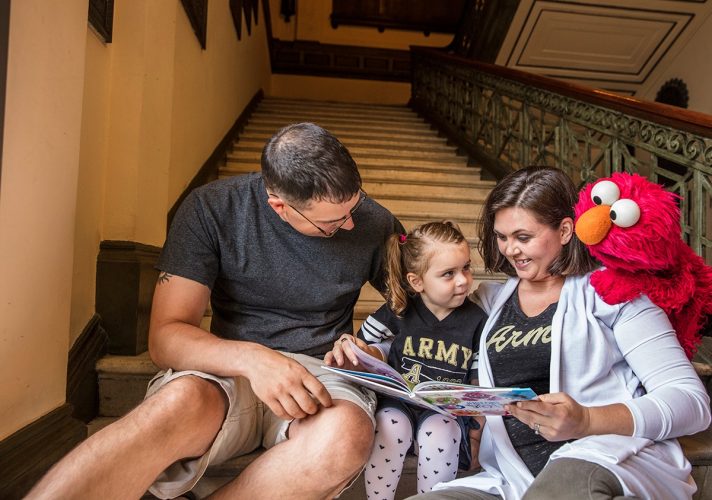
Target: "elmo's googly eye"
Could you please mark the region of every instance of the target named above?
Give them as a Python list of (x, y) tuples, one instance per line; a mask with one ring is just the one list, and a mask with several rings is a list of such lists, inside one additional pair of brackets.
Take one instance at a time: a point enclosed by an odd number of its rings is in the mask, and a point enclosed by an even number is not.
[(638, 222), (640, 218), (640, 209), (637, 203), (630, 199), (621, 199), (612, 204), (610, 211), (610, 216), (612, 223), (619, 227), (627, 228), (632, 226)]
[(620, 198), (620, 191), (617, 185), (611, 181), (604, 180), (597, 183), (593, 186), (591, 193), (591, 200), (597, 205), (606, 205), (610, 206)]

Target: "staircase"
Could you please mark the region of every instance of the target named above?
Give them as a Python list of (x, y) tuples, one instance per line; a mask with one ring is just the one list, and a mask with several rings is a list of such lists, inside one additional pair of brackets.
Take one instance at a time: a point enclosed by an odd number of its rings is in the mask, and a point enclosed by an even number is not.
[[(366, 192), (398, 217), (407, 229), (427, 221), (450, 219), (458, 223), (472, 246), (476, 244), (475, 223), (486, 195), (494, 187), (494, 182), (481, 180), (479, 168), (468, 167), (466, 158), (458, 155), (455, 147), (451, 146), (412, 111), (406, 107), (265, 98), (251, 116), (245, 129), (236, 140), (219, 172), (221, 178), (260, 170), (261, 151), (266, 141), (281, 127), (294, 122), (311, 121), (329, 130), (348, 148), (359, 167)], [(91, 433), (129, 411), (143, 398), (147, 382), (158, 370), (145, 353), (136, 357), (108, 356), (99, 361), (97, 368), (100, 386), (100, 417), (90, 424)], [(712, 498), (712, 493), (706, 492), (712, 481), (712, 441), (709, 432), (702, 437), (684, 438), (685, 449), (696, 467), (693, 473), (701, 491), (695, 496), (699, 499)], [(260, 453), (256, 452), (233, 460), (218, 467), (212, 467), (193, 491), (200, 498), (234, 477)], [(383, 297), (369, 285), (365, 285), (355, 309), (354, 320), (355, 332), (367, 315), (383, 304)], [(396, 497), (403, 498), (415, 492), (415, 457), (408, 457)], [(347, 500), (366, 499), (363, 480), (359, 479), (340, 497)], [(483, 273), (482, 261), (477, 252), (472, 251), (475, 282), (493, 277)], [(210, 315), (209, 310), (201, 326), (209, 329)]]

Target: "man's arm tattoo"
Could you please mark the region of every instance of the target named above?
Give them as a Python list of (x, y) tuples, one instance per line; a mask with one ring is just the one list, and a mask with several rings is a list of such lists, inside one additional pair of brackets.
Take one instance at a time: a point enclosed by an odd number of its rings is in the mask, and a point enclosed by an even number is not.
[(158, 280), (159, 284), (164, 284), (168, 282), (173, 275), (170, 274), (166, 272), (161, 272), (159, 275)]

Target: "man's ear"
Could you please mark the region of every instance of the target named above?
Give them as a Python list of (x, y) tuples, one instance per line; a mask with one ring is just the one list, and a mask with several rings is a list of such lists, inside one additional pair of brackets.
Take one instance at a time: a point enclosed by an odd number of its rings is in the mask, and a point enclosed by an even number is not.
[(407, 273), (406, 278), (411, 287), (415, 292), (420, 293), (423, 291), (423, 282), (421, 277), (414, 273)]
[(277, 214), (280, 218), (284, 218), (284, 214), (286, 209), (286, 203), (281, 197), (277, 195), (272, 193), (268, 193), (268, 203)]
[(566, 245), (571, 240), (574, 230), (574, 223), (572, 218), (566, 217), (561, 221), (560, 226), (560, 230), (561, 244)]

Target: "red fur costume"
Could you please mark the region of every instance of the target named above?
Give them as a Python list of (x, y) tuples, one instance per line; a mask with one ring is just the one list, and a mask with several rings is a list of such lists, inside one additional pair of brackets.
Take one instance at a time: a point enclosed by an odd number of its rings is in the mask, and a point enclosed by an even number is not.
[(587, 245), (591, 254), (606, 267), (594, 272), (591, 277), (591, 284), (607, 304), (615, 304), (627, 301), (644, 294), (666, 312), (688, 357), (692, 357), (701, 340), (700, 332), (712, 310), (712, 270), (681, 238), (680, 214), (675, 194), (637, 174), (615, 173), (609, 178), (601, 179), (583, 189), (575, 206), (576, 222), (575, 231), (580, 240)]

